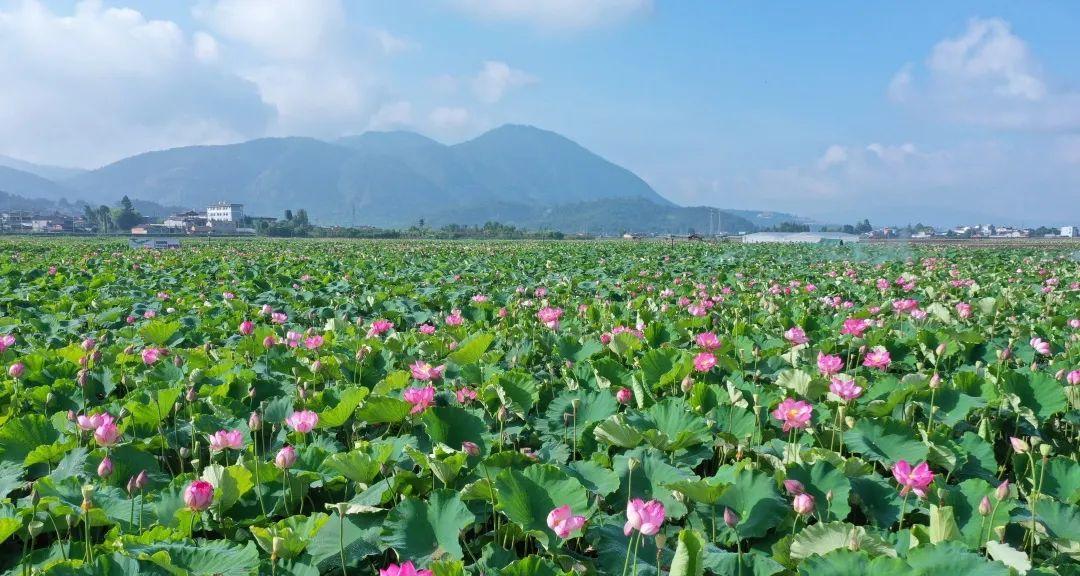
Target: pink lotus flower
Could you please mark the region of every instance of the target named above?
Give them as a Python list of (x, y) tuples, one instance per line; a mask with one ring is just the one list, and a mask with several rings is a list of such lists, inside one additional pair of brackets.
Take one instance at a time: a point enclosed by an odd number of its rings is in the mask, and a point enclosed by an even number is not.
[(240, 334), (245, 336), (250, 335), (254, 332), (255, 328), (255, 323), (249, 320), (245, 320), (240, 323), (238, 330)]
[(263, 340), (262, 344), (263, 344), (264, 348), (268, 349), (274, 347), (277, 343), (277, 339), (272, 335), (267, 335)]
[(421, 334), (428, 335), (433, 335), (436, 331), (436, 326), (426, 323), (419, 326), (418, 330)]
[(481, 451), (479, 445), (473, 442), (469, 441), (463, 441), (461, 449), (462, 451), (470, 456), (476, 456), (480, 455)]
[(829, 387), (829, 391), (847, 403), (861, 396), (863, 388), (856, 384), (854, 380), (847, 378), (833, 377)]
[(490, 299), (486, 295), (482, 294), (475, 294), (471, 299), (472, 302), (480, 304), (487, 302)]
[(701, 352), (695, 356), (693, 361), (695, 370), (699, 372), (707, 372), (713, 368), (716, 365), (717, 361), (714, 355), (708, 352)]
[(407, 561), (400, 564), (389, 564), (386, 568), (380, 569), (379, 576), (432, 576), (432, 571), (425, 569), (416, 569), (411, 561)]
[(84, 431), (94, 430), (106, 422), (112, 422), (112, 416), (106, 413), (107, 414), (82, 415), (78, 415), (76, 419), (76, 423), (79, 428)]
[(285, 324), (288, 318), (287, 314), (280, 312), (272, 312), (271, 315), (271, 323), (280, 325)]
[(784, 338), (794, 345), (798, 345), (807, 344), (809, 341), (803, 329), (798, 326), (794, 326), (783, 333)]
[(573, 515), (570, 505), (564, 505), (550, 511), (547, 517), (547, 526), (556, 533), (559, 538), (566, 539), (574, 532), (580, 529), (585, 524), (585, 516)]
[(417, 360), (410, 367), (413, 378), (420, 381), (436, 381), (442, 378), (445, 369), (445, 365), (436, 366)]
[(313, 430), (318, 423), (319, 419), (318, 414), (309, 410), (302, 410), (304, 411), (294, 412), (287, 417), (285, 421), (286, 425), (298, 432), (305, 434)]
[(718, 336), (712, 332), (704, 332), (698, 334), (695, 340), (698, 346), (707, 351), (711, 351), (720, 348), (722, 343)]
[(918, 308), (918, 301), (911, 299), (900, 299), (892, 301), (892, 307), (895, 312), (900, 313), (910, 312)]
[(446, 316), (444, 320), (444, 323), (449, 326), (459, 326), (463, 324), (464, 320), (459, 309), (452, 310), (450, 315)]
[(883, 370), (887, 370), (891, 362), (891, 357), (887, 349), (882, 346), (874, 346), (866, 355), (862, 364), (867, 367)]
[(1066, 381), (1071, 385), (1080, 385), (1080, 369), (1069, 371), (1066, 377)]
[(146, 319), (151, 319), (155, 317), (156, 317), (156, 311), (151, 309), (147, 310), (143, 313), (143, 317)]
[(435, 388), (431, 385), (423, 387), (413, 387), (406, 389), (403, 393), (403, 399), (413, 405), (409, 414), (416, 414), (422, 412), (434, 403)]
[(537, 312), (536, 316), (545, 326), (553, 330), (558, 330), (563, 311), (561, 308), (545, 307)]
[(619, 403), (624, 405), (628, 405), (632, 401), (633, 397), (633, 393), (630, 389), (625, 387), (620, 387), (616, 393), (616, 398)]
[(812, 495), (804, 492), (799, 494), (794, 497), (792, 505), (794, 511), (799, 515), (808, 515), (814, 512), (815, 506), (815, 501)]
[(7, 349), (15, 344), (16, 340), (15, 336), (10, 334), (4, 334), (0, 336), (0, 353), (3, 353)]
[(264, 316), (269, 315), (273, 313), (273, 309), (269, 304), (265, 304), (261, 306), (260, 310), (260, 314)]
[(145, 365), (152, 365), (158, 361), (161, 357), (163, 352), (160, 349), (152, 347), (147, 347), (141, 353), (141, 358)]
[(472, 389), (467, 387), (463, 387), (456, 391), (456, 396), (458, 403), (463, 404), (476, 400), (477, 396), (477, 392)]
[(968, 303), (964, 302), (960, 302), (955, 305), (957, 313), (960, 318), (965, 319), (969, 318), (972, 314), (973, 307)]
[(25, 371), (25, 365), (20, 362), (14, 362), (9, 368), (7, 372), (9, 376), (15, 379), (20, 379), (23, 375)]
[(624, 535), (629, 536), (634, 529), (647, 536), (658, 533), (665, 519), (665, 508), (659, 500), (651, 500), (646, 503), (636, 498), (627, 502), (627, 520), (624, 526)]
[(209, 447), (212, 452), (216, 452), (228, 449), (235, 450), (239, 450), (243, 448), (244, 442), (244, 436), (242, 432), (236, 428), (230, 431), (220, 430), (209, 436)]
[(795, 429), (801, 429), (808, 426), (812, 417), (812, 406), (808, 403), (804, 401), (797, 401), (791, 398), (787, 398), (772, 412), (772, 416), (783, 423), (782, 430), (786, 432)]
[(862, 337), (864, 333), (869, 327), (869, 323), (866, 319), (858, 318), (848, 318), (844, 320), (841, 331), (841, 335), (850, 335), (857, 338)]
[(292, 467), (295, 463), (297, 459), (295, 448), (290, 445), (285, 445), (279, 450), (275, 456), (274, 463), (276, 467), (282, 470), (286, 470)]
[(214, 486), (209, 482), (202, 480), (195, 480), (185, 488), (183, 495), (184, 502), (191, 511), (203, 511), (209, 508), (213, 501), (214, 495)]
[(103, 421), (103, 423), (94, 430), (94, 440), (101, 446), (106, 447), (110, 447), (116, 444), (121, 436), (117, 426), (110, 417), (108, 421)]
[(1032, 348), (1038, 353), (1042, 355), (1051, 355), (1051, 347), (1049, 343), (1041, 338), (1036, 337), (1031, 339), (1029, 343)]
[(380, 319), (373, 322), (372, 323), (367, 334), (368, 337), (378, 337), (392, 329), (395, 325), (391, 322), (384, 319)]
[(912, 468), (910, 464), (904, 460), (900, 460), (893, 466), (892, 471), (894, 477), (901, 486), (900, 495), (905, 496), (912, 490), (920, 497), (925, 497), (927, 493), (926, 489), (933, 481), (934, 475), (930, 470), (927, 463), (923, 462)]
[(309, 350), (314, 350), (319, 348), (323, 345), (324, 341), (324, 337), (320, 335), (314, 335), (304, 339), (304, 343), (305, 347)]
[(1009, 437), (1010, 444), (1014, 451), (1019, 454), (1023, 454), (1029, 451), (1030, 447), (1029, 443), (1022, 439), (1015, 437)]
[(838, 355), (825, 355), (819, 352), (817, 358), (817, 365), (821, 374), (824, 376), (832, 376), (844, 368), (844, 360)]

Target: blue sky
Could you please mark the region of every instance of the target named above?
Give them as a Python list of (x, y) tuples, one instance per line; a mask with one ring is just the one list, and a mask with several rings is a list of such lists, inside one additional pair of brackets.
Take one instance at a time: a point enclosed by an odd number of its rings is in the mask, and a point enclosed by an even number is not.
[(678, 203), (790, 211), (833, 222), (861, 218), (898, 223), (970, 220), (1031, 224), (1080, 222), (1080, 43), (1074, 38), (1080, 7), (1076, 2), (792, 2), (778, 3), (677, 0), (398, 0), (393, 2), (324, 0), (68, 1), (0, 0), (0, 73), (14, 83), (0, 94), (0, 153), (38, 162), (94, 167), (147, 149), (285, 135), (331, 138), (372, 129), (413, 129), (445, 142), (461, 141), (504, 123), (527, 123), (558, 132), (641, 175), (660, 192)]

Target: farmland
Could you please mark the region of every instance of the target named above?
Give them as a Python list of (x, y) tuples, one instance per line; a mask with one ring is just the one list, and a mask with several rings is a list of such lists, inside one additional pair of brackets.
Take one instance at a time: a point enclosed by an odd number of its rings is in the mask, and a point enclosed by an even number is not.
[(1074, 574), (1080, 553), (1080, 264), (1069, 250), (1023, 247), (977, 250), (950, 247), (725, 245), (612, 242), (213, 242), (168, 251), (132, 250), (116, 240), (0, 240), (0, 566), (7, 574), (330, 574), (685, 575), (860, 574)]

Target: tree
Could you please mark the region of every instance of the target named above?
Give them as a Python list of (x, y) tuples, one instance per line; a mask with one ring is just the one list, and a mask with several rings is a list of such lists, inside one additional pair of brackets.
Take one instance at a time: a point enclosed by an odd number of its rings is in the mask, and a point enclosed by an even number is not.
[(856, 224), (855, 229), (856, 233), (867, 233), (872, 231), (873, 229), (868, 219), (864, 219), (863, 221)]
[(133, 204), (126, 194), (120, 202), (120, 207), (113, 209), (111, 219), (116, 228), (123, 230), (127, 230), (139, 224), (143, 221), (143, 217), (139, 212), (135, 210)]
[(293, 218), (293, 213), (291, 209), (286, 209), (284, 215), (284, 219), (287, 221), (291, 221)]

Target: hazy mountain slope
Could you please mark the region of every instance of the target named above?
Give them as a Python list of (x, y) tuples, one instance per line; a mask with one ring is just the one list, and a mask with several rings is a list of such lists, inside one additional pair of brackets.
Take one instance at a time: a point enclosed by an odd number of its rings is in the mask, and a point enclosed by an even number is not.
[(0, 166), (12, 168), (33, 174), (52, 181), (59, 182), (86, 172), (84, 169), (53, 166), (37, 164), (6, 156), (0, 155)]
[(70, 200), (75, 200), (79, 193), (62, 185), (32, 173), (0, 165), (0, 189), (8, 193), (28, 198), (55, 200), (66, 198)]

